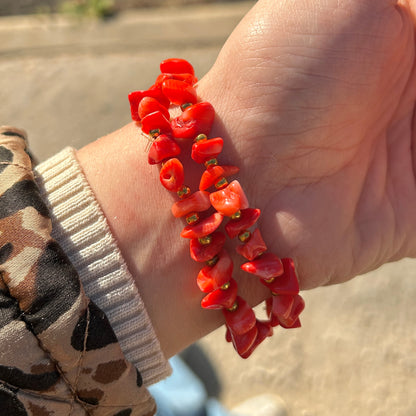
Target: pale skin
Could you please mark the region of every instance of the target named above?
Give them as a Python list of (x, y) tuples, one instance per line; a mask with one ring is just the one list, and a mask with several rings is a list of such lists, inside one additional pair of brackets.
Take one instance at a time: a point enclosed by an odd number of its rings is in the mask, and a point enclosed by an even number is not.
[[(238, 165), (241, 169), (239, 177), (252, 206), (263, 210), (259, 225), (269, 249), (282, 257), (288, 256), (295, 259), (302, 289), (343, 282), (392, 261), (416, 256), (416, 183), (415, 178), (416, 104), (416, 1), (370, 0), (260, 0), (237, 27), (223, 48), (216, 63), (198, 85), (198, 95), (213, 104), (217, 114), (212, 135), (223, 137), (226, 144), (220, 161)], [(169, 208), (176, 198), (158, 184), (158, 168), (146, 164), (145, 141), (134, 124), (130, 124), (80, 150), (78, 156), (90, 183), (101, 205), (146, 305), (165, 354), (170, 356), (222, 324), (221, 313), (202, 310), (199, 305), (201, 296), (194, 279), (200, 266), (189, 258), (188, 243), (179, 237), (184, 222), (173, 218)], [(268, 294), (253, 278), (236, 272), (242, 294), (254, 305)], [(189, 178), (200, 176), (198, 167), (187, 167)], [(236, 256), (236, 270), (242, 260)], [(187, 181), (195, 186), (195, 178)]]

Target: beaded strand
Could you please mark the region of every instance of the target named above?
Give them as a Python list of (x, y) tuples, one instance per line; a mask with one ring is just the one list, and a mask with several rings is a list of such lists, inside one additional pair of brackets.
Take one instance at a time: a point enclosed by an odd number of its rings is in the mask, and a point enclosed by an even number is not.
[[(219, 165), (218, 158), (223, 148), (223, 139), (219, 137), (208, 138), (215, 115), (214, 109), (209, 102), (198, 102), (196, 87), (197, 80), (192, 65), (184, 59), (167, 59), (160, 63), (161, 73), (149, 90), (130, 92), (129, 97), (132, 118), (149, 140), (148, 163), (161, 165), (160, 182), (168, 190), (176, 193), (179, 199), (172, 207), (172, 214), (177, 218), (185, 217), (186, 224), (180, 236), (190, 240), (190, 255), (195, 262), (205, 263), (198, 274), (196, 281), (199, 288), (204, 295), (200, 305), (206, 309), (222, 310), (226, 327), (226, 341), (231, 342), (241, 358), (248, 358), (262, 341), (273, 334), (273, 327), (294, 328), (301, 327), (299, 316), (305, 305), (300, 293), (293, 260), (289, 258), (280, 258), (269, 251), (256, 224), (260, 214), (260, 209), (250, 207), (242, 186), (236, 179), (228, 183), (228, 178), (238, 173), (238, 166)], [(238, 293), (238, 285), (232, 276), (234, 264), (224, 247), (227, 238), (241, 241), (235, 250), (248, 261), (241, 265), (242, 270), (257, 277), (260, 282), (270, 290), (271, 296), (265, 300), (267, 320), (258, 320), (253, 310)], [(179, 141), (193, 141), (191, 157), (196, 163), (205, 165), (205, 170), (201, 177), (198, 191), (194, 192), (184, 184), (184, 171), (182, 163), (176, 158), (182, 151)], [(183, 112), (172, 120), (169, 110), (173, 106), (179, 106)], [(224, 232), (219, 229), (227, 217)]]

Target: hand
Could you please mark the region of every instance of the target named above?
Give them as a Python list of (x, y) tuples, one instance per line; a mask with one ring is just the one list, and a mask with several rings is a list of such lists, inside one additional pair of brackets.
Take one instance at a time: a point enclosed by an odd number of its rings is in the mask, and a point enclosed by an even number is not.
[(230, 37), (213, 68), (201, 82), (199, 93), (215, 107), (220, 119), (217, 133), (229, 139), (231, 160), (239, 160), (241, 182), (248, 191), (251, 204), (263, 210), (261, 226), (265, 239), (277, 254), (296, 258), (302, 289), (341, 282), (378, 267), (384, 263), (416, 254), (415, 124), (416, 73), (415, 68), (415, 2), (359, 0), (341, 1), (286, 1), (264, 0), (258, 2)]
[[(282, 257), (289, 256), (296, 260), (302, 289), (340, 282), (377, 267), (383, 263), (415, 254), (416, 216), (414, 212), (416, 197), (412, 143), (416, 140), (414, 110), (416, 96), (415, 53), (415, 3), (398, 5), (393, 1), (356, 0), (344, 1), (291, 1), (260, 0), (230, 37), (213, 68), (199, 83), (198, 92), (201, 98), (212, 103), (218, 115), (212, 134), (223, 136), (226, 145), (220, 161), (236, 164), (242, 169), (239, 176), (252, 206), (262, 209), (260, 227), (269, 249)], [(169, 208), (175, 199), (158, 184), (158, 170), (153, 166), (148, 166), (143, 151), (146, 145), (136, 126), (130, 125), (86, 147), (79, 152), (80, 161), (102, 207), (143, 298), (165, 353), (169, 356), (222, 323), (222, 314), (202, 310), (199, 305), (202, 296), (194, 282), (200, 266), (189, 259), (188, 244), (178, 237), (184, 223), (173, 219)], [(254, 305), (266, 296), (266, 292), (247, 275), (238, 279), (241, 290)]]

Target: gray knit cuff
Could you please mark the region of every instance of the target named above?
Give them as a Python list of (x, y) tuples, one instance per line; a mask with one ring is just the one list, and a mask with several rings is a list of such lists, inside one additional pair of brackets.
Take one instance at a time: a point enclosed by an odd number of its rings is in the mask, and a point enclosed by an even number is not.
[(49, 207), (52, 220), (53, 230), (52, 235), (59, 243), (78, 272), (86, 293), (106, 314), (118, 339), (126, 358), (138, 368), (146, 385), (152, 384), (168, 376), (171, 372), (170, 366), (163, 354), (150, 320), (136, 286), (107, 223), (106, 219), (89, 185), (77, 160), (74, 148), (67, 148), (36, 167), (35, 172), (37, 182)]

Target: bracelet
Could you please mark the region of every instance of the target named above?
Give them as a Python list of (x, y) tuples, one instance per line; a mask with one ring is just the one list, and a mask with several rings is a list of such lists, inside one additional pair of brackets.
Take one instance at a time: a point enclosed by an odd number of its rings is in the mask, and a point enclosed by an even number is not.
[[(160, 64), (161, 73), (149, 90), (130, 92), (129, 97), (132, 118), (149, 141), (148, 160), (149, 164), (160, 164), (160, 182), (167, 190), (177, 193), (179, 200), (172, 205), (172, 214), (177, 218), (184, 217), (187, 223), (180, 236), (190, 240), (190, 255), (194, 261), (205, 263), (196, 278), (199, 289), (205, 294), (200, 304), (203, 308), (221, 310), (225, 319), (227, 341), (232, 343), (238, 354), (247, 359), (262, 341), (273, 334), (273, 327), (294, 328), (301, 327), (299, 316), (305, 305), (300, 293), (293, 259), (281, 258), (269, 252), (256, 223), (260, 215), (260, 209), (249, 207), (249, 203), (242, 187), (236, 179), (230, 182), (226, 179), (238, 173), (239, 167), (218, 164), (218, 158), (223, 148), (223, 139), (219, 137), (208, 138), (215, 115), (214, 109), (209, 102), (198, 102), (196, 87), (197, 80), (192, 65), (184, 59), (167, 59)], [(227, 237), (231, 239), (237, 238), (241, 243), (235, 250), (248, 261), (241, 265), (241, 269), (257, 277), (260, 282), (270, 290), (271, 295), (266, 301), (267, 320), (257, 319), (253, 310), (238, 293), (237, 282), (232, 278), (233, 261), (224, 247)], [(206, 166), (200, 179), (199, 190), (193, 193), (184, 183), (184, 168), (177, 157), (182, 151), (180, 144), (184, 141), (193, 141), (191, 157), (195, 162)], [(178, 117), (171, 118), (169, 110), (175, 106), (180, 107), (182, 111)], [(227, 217), (227, 224), (222, 225)]]

